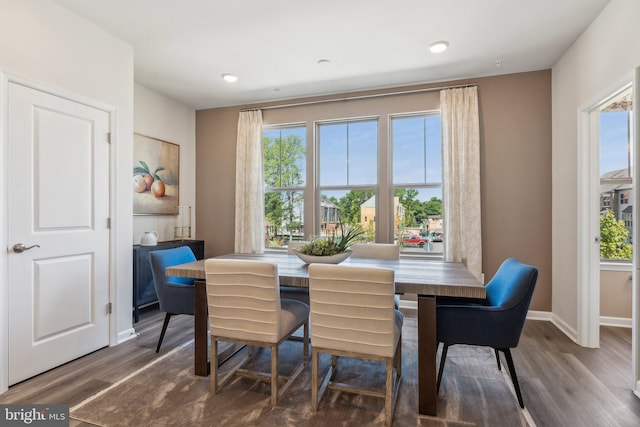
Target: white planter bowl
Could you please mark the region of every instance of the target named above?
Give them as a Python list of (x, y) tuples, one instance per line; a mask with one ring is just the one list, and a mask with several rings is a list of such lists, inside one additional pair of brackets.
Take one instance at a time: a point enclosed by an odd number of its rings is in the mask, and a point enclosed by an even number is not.
[(323, 256), (307, 255), (296, 251), (295, 254), (303, 261), (308, 264), (314, 263), (337, 264), (345, 260), (350, 256), (352, 252), (350, 251), (345, 252), (334, 255), (327, 256)]

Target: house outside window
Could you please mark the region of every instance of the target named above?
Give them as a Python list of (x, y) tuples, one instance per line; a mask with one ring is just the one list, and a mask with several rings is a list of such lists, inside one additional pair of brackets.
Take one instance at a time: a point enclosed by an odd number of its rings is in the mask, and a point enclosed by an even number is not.
[(628, 193), (624, 192), (626, 193), (620, 193), (620, 205), (626, 204), (625, 205), (629, 203), (629, 198)]
[[(321, 221), (320, 231), (323, 236), (341, 231), (340, 226), (345, 228), (360, 226), (366, 231), (365, 241), (375, 241), (375, 202), (369, 206), (368, 214), (362, 216), (362, 206), (370, 202), (377, 189), (378, 118), (370, 119), (322, 122), (317, 124), (316, 132), (318, 148), (318, 179), (321, 204), (331, 204), (336, 207), (336, 217), (331, 221)], [(365, 216), (369, 219), (366, 221), (361, 220)]]

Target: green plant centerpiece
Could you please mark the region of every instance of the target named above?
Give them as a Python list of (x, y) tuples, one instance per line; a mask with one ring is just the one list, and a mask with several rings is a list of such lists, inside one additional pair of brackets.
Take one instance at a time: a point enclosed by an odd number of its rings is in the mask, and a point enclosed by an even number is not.
[(344, 227), (340, 226), (340, 232), (332, 234), (328, 236), (319, 236), (312, 239), (307, 243), (301, 246), (296, 253), (301, 259), (307, 263), (317, 262), (326, 263), (338, 263), (344, 260), (350, 256), (350, 246), (361, 238), (365, 234), (365, 230), (358, 226), (350, 227), (345, 231)]

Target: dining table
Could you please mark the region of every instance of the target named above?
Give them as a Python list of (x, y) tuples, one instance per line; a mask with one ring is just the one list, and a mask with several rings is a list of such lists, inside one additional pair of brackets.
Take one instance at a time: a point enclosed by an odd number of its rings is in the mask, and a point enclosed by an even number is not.
[[(436, 296), (479, 298), (486, 298), (484, 285), (461, 263), (407, 256), (392, 260), (384, 259), (349, 258), (340, 265), (364, 266), (389, 268), (395, 271), (395, 292), (401, 294), (417, 294), (418, 390), (418, 409), (420, 414), (433, 416), (437, 415), (436, 364), (437, 343), (436, 328)], [(207, 326), (208, 314), (205, 267), (205, 259), (194, 262), (168, 267), (166, 271), (167, 275), (195, 279), (194, 335), (194, 370), (196, 375), (208, 376), (208, 330)], [(216, 257), (223, 259), (255, 260), (277, 264), (280, 286), (309, 287), (308, 265), (294, 254), (268, 252), (261, 254), (229, 254)]]

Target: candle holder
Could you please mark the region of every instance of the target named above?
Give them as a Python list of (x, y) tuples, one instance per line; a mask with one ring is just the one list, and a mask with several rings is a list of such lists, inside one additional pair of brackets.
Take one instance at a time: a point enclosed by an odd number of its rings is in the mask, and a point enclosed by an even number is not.
[(174, 235), (174, 240), (187, 240), (191, 239), (191, 206), (177, 206), (178, 212), (176, 219), (176, 223)]

